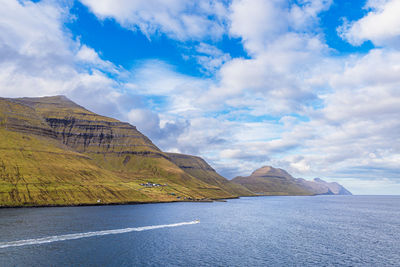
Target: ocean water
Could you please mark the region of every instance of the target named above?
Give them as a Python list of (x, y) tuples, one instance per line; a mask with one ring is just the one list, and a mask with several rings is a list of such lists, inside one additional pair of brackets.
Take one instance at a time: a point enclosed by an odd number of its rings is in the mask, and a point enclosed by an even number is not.
[(318, 196), (314, 197), (259, 197), (235, 199), (225, 202), (203, 203), (177, 203), (84, 207), (38, 208), (0, 209), (0, 266), (400, 266), (400, 196)]

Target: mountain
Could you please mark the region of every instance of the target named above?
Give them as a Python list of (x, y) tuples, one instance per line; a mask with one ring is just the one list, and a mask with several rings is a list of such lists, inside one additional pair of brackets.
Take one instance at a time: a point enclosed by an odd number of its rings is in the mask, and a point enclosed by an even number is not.
[(265, 166), (261, 168), (254, 171), (250, 176), (244, 177), (237, 177), (231, 180), (233, 182), (239, 184), (258, 194), (267, 195), (313, 195), (309, 190), (305, 189), (288, 173), (284, 170), (275, 168), (269, 166)]
[(312, 182), (301, 178), (294, 178), (289, 173), (282, 169), (276, 168), (269, 166), (265, 166), (256, 170), (248, 177), (237, 177), (232, 180), (232, 182), (239, 184), (258, 194), (267, 195), (352, 195), (349, 191), (339, 184), (335, 182), (331, 183), (326, 182), (319, 178), (315, 178)]
[(215, 184), (209, 184), (194, 176), (186, 169), (182, 169), (175, 164), (169, 155), (163, 152), (133, 126), (123, 122), (96, 114), (76, 104), (64, 96), (35, 98), (0, 98), (0, 206), (26, 206), (100, 204), (141, 202), (155, 202), (189, 200), (205, 200), (239, 196), (233, 191), (226, 191)]
[(173, 153), (167, 153), (167, 154), (171, 161), (175, 163), (179, 167), (194, 177), (208, 184), (210, 184), (222, 189), (227, 195), (227, 197), (244, 196), (251, 196), (255, 194), (243, 186), (232, 182), (218, 174), (206, 161), (199, 157), (195, 156)]
[(351, 195), (353, 194), (341, 185), (335, 182), (331, 182), (331, 183), (325, 181), (319, 178), (315, 178), (313, 181), (309, 181), (301, 178), (297, 178), (298, 182), (302, 185), (302, 187), (319, 195)]

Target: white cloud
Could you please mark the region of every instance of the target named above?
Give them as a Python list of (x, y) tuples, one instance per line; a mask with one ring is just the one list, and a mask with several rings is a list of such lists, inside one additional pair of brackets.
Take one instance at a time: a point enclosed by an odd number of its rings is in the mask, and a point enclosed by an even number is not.
[[(302, 6), (305, 18), (296, 25), (293, 20), (294, 5), (290, 8), (279, 2), (269, 2), (268, 6), (284, 14), (286, 27), (253, 31), (251, 20), (258, 26), (257, 14), (267, 4), (253, 1), (255, 13), (242, 13), (252, 19), (246, 21), (247, 17), (236, 24), (252, 30), (240, 32), (240, 27), (233, 30), (237, 36), (242, 37), (246, 49), (253, 56), (249, 59), (237, 58), (226, 61), (217, 73), (217, 81), (205, 82), (175, 73), (170, 67), (146, 67), (135, 72), (146, 82), (139, 86), (143, 92), (168, 97), (168, 105), (162, 109), (163, 116), (169, 119), (184, 117), (190, 124), (178, 137), (176, 142), (162, 145), (168, 150), (200, 154), (212, 162), (216, 168), (229, 177), (248, 174), (254, 169), (266, 164), (271, 164), (288, 169), (296, 176), (315, 177), (354, 177), (354, 168), (358, 169), (360, 177), (382, 177), (376, 168), (384, 169), (386, 174), (394, 177), (398, 169), (400, 148), (396, 145), (400, 141), (395, 133), (399, 127), (397, 120), (399, 114), (398, 83), (399, 59), (397, 53), (384, 50), (373, 50), (365, 56), (352, 56), (334, 59), (329, 57), (329, 49), (318, 33), (307, 32), (308, 27), (318, 20), (317, 13), (327, 7), (330, 2), (325, 2), (313, 11), (304, 11), (307, 6)], [(240, 8), (244, 1), (233, 2), (232, 27), (236, 27), (234, 20), (243, 18), (235, 13), (244, 11)], [(198, 51), (210, 54), (219, 54), (213, 47), (203, 45), (198, 47)], [(270, 121), (257, 118), (264, 115), (283, 117), (280, 121)], [(248, 122), (246, 116), (254, 117), (258, 122)], [(295, 30), (300, 28), (304, 29), (300, 33)]]
[[(246, 49), (252, 55), (256, 55), (264, 51), (268, 47), (270, 43), (275, 44), (272, 41), (289, 32), (303, 32), (309, 30), (311, 25), (315, 25), (318, 20), (318, 14), (323, 10), (328, 9), (332, 1), (328, 0), (321, 0), (301, 1), (301, 6), (293, 3), (289, 4), (288, 1), (280, 0), (265, 1), (261, 0), (234, 0), (230, 7), (231, 11), (230, 18), (231, 22), (229, 31), (231, 35), (242, 38)], [(284, 41), (279, 43), (285, 45)]]
[[(396, 133), (400, 132), (400, 123), (398, 119), (400, 114), (400, 96), (399, 92), (400, 80), (398, 73), (398, 51), (371, 50), (367, 55), (345, 59), (340, 59), (337, 63), (342, 65), (342, 70), (333, 72), (327, 78), (330, 85), (333, 90), (320, 96), (323, 100), (323, 107), (316, 109), (312, 109), (305, 113), (310, 121), (296, 121), (292, 118), (289, 122), (291, 127), (285, 128), (279, 140), (284, 143), (292, 143), (296, 153), (279, 154), (275, 156), (271, 155), (271, 162), (282, 167), (286, 168), (296, 176), (306, 176), (310, 178), (314, 176), (333, 177), (352, 178), (356, 177), (373, 178), (387, 177), (393, 179), (400, 179), (399, 173), (400, 159), (400, 136)], [(370, 73), (376, 73), (375, 77)], [(273, 142), (268, 140), (267, 144)]]
[(106, 61), (100, 58), (99, 55), (94, 49), (82, 44), (77, 52), (75, 56), (75, 60), (80, 63), (82, 63), (89, 66), (90, 67), (96, 68), (105, 71), (116, 74), (120, 74), (121, 70), (123, 73), (123, 69), (119, 68), (109, 61)]
[(236, 0), (238, 1), (233, 1), (230, 7), (231, 11), (230, 17), (231, 23), (229, 31), (234, 36), (241, 37), (247, 50), (251, 53), (254, 54), (258, 52), (263, 51), (268, 41), (288, 30), (288, 21), (287, 19), (288, 15), (285, 9), (286, 5), (284, 1), (276, 0), (271, 1), (255, 0), (254, 1), (248, 0)]
[[(177, 116), (184, 113), (188, 116), (199, 111), (198, 100), (200, 97), (209, 86), (211, 82), (210, 80), (198, 78), (178, 73), (173, 66), (157, 60), (151, 60), (137, 66), (131, 70), (132, 73), (130, 87), (132, 88), (132, 92), (145, 95), (151, 97), (160, 97), (165, 99), (165, 103), (155, 105), (159, 105), (158, 112), (168, 112)], [(168, 110), (164, 110), (164, 106), (168, 108)]]
[(329, 9), (333, 1), (334, 0), (306, 0), (298, 2), (301, 4), (294, 4), (290, 7), (289, 18), (290, 23), (291, 27), (297, 30), (301, 30), (306, 29), (311, 30), (311, 27), (315, 27), (318, 28), (317, 20), (316, 19), (321, 11), (325, 11)]
[(400, 39), (400, 2), (397, 0), (369, 0), (364, 8), (370, 10), (366, 16), (356, 21), (350, 22), (346, 22), (340, 27), (338, 29), (339, 35), (353, 45), (360, 45), (370, 39), (375, 45), (391, 45), (394, 47), (398, 47)]
[(0, 10), (0, 93), (2, 97), (20, 97), (65, 94), (81, 104), (95, 111), (105, 114), (122, 117), (118, 109), (121, 96), (119, 82), (109, 78), (106, 72), (122, 75), (123, 71), (110, 62), (102, 60), (94, 49), (72, 39), (70, 33), (65, 30), (64, 23), (69, 20), (68, 7), (53, 1), (41, 1), (36, 3), (29, 1), (13, 1), (2, 1), (2, 6)]
[(225, 53), (219, 49), (214, 46), (205, 43), (201, 43), (195, 47), (196, 53), (195, 57), (197, 61), (202, 67), (203, 72), (207, 73), (208, 74), (214, 74), (216, 70), (217, 70), (226, 62), (231, 59), (230, 55), (227, 53)]
[[(69, 66), (71, 53), (68, 40), (64, 36), (59, 22), (63, 17), (62, 9), (43, 3), (35, 4), (29, 1), (23, 3), (15, 1), (3, 1), (0, 11), (0, 82), (2, 86), (2, 95), (7, 96), (30, 95), (35, 95), (37, 90), (41, 90), (43, 94), (54, 94), (65, 88), (59, 83), (58, 76), (70, 75), (73, 71)], [(66, 64), (57, 64), (61, 61)]]
[(141, 131), (148, 133), (152, 132), (155, 129), (159, 129), (160, 127), (160, 120), (157, 114), (154, 113), (147, 109), (134, 109), (130, 110), (127, 116), (130, 122), (134, 123), (139, 129)]
[[(398, 180), (400, 149), (397, 145), (400, 141), (396, 133), (400, 131), (398, 119), (400, 115), (399, 82), (399, 60), (397, 52), (381, 49), (372, 50), (366, 56), (352, 56), (334, 59), (329, 57), (329, 51), (318, 33), (305, 33), (290, 32), (290, 28), (297, 29), (289, 18), (292, 14), (279, 1), (266, 3), (254, 1), (247, 6), (245, 1), (233, 2), (232, 34), (243, 37), (245, 48), (252, 54), (252, 59), (233, 59), (222, 66), (220, 72), (220, 84), (211, 88), (203, 98), (204, 104), (224, 99), (224, 103), (236, 108), (246, 110), (247, 114), (259, 116), (297, 113), (309, 119), (305, 120), (286, 115), (285, 126), (264, 124), (270, 128), (260, 132), (265, 135), (256, 141), (229, 134), (230, 145), (218, 154), (227, 158), (210, 157), (222, 171), (228, 174), (232, 173), (230, 166), (236, 166), (236, 175), (249, 173), (249, 167), (261, 163), (263, 156), (266, 164), (273, 164), (286, 168), (297, 176), (311, 177), (316, 176), (335, 177), (335, 173), (341, 173), (341, 177), (354, 177), (353, 168), (357, 168), (359, 177), (384, 177), (383, 173)], [(282, 18), (280, 22), (263, 27), (268, 21), (267, 17), (258, 18), (257, 14), (270, 14), (262, 11), (266, 4), (272, 10)], [(236, 128), (258, 131), (254, 124), (237, 123)], [(317, 20), (317, 13), (309, 12), (312, 16), (306, 18), (308, 26)], [(269, 134), (276, 128), (281, 130), (271, 140)], [(299, 23), (304, 30), (308, 27), (304, 24)], [(324, 6), (317, 9), (322, 11), (329, 3)]]
[(152, 140), (155, 140), (157, 145), (166, 148), (170, 151), (178, 151), (177, 140), (186, 130), (189, 126), (189, 122), (185, 120), (173, 118), (176, 120), (171, 121), (161, 120), (158, 114), (150, 110), (145, 108), (139, 109), (131, 109), (127, 114), (127, 121), (136, 126), (138, 130), (142, 132)]
[[(235, 58), (224, 63), (217, 74), (218, 83), (210, 88), (206, 94), (199, 100), (210, 105), (221, 103), (220, 98), (224, 99), (226, 104), (238, 108), (249, 106), (254, 114), (278, 114), (296, 112), (301, 112), (304, 107), (318, 100), (314, 90), (308, 82), (312, 82), (312, 72), (316, 65), (323, 61), (325, 55), (329, 52), (329, 48), (325, 45), (322, 38), (319, 34), (308, 30), (310, 25), (318, 21), (318, 12), (330, 6), (330, 1), (306, 1), (300, 6), (293, 4), (289, 5), (286, 1), (256, 1), (238, 0), (232, 2), (230, 18), (231, 22), (229, 31), (231, 35), (242, 38), (244, 46), (251, 58)], [(297, 10), (295, 16), (291, 13), (295, 9)]]
[(89, 7), (92, 12), (102, 19), (113, 18), (124, 27), (133, 30), (138, 29), (150, 38), (154, 33), (162, 33), (167, 35), (172, 38), (183, 41), (192, 39), (197, 40), (204, 38), (220, 38), (225, 30), (225, 26), (226, 8), (222, 1), (211, 1), (161, 0), (149, 0), (145, 1), (135, 0), (118, 0), (114, 1), (102, 0), (81, 0), (81, 2)]

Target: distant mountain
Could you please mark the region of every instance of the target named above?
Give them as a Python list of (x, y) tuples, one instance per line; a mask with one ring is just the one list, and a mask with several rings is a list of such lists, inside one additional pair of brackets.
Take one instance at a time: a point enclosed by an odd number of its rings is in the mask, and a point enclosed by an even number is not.
[[(163, 152), (133, 126), (123, 122), (96, 114), (76, 104), (64, 96), (35, 98), (0, 98), (0, 206), (26, 206), (95, 204), (172, 201), (214, 199), (238, 196), (247, 189), (228, 183), (221, 188), (215, 180), (207, 184), (207, 176), (178, 166), (179, 162), (174, 157)], [(220, 183), (224, 185), (223, 178), (218, 177)]]
[(232, 180), (232, 182), (239, 184), (258, 194), (267, 195), (352, 195), (349, 191), (339, 184), (335, 182), (331, 183), (326, 182), (319, 178), (315, 178), (312, 182), (301, 178), (294, 178), (289, 173), (282, 169), (274, 168), (270, 166), (265, 166), (256, 170), (248, 177), (237, 177)]
[(154, 202), (206, 200), (256, 195), (303, 195), (326, 194), (351, 194), (337, 183), (328, 183), (318, 179), (311, 181), (294, 178), (284, 170), (266, 166), (255, 171), (248, 177), (237, 177), (230, 181), (221, 176), (204, 160), (195, 156), (163, 152), (148, 138), (130, 124), (96, 114), (73, 102), (64, 96), (34, 98), (0, 98), (0, 206), (40, 206)]
[(251, 196), (255, 194), (243, 186), (232, 182), (218, 174), (205, 160), (199, 157), (195, 156), (173, 153), (166, 153), (169, 158), (173, 162), (179, 167), (189, 174), (198, 179), (208, 184), (216, 186), (226, 192), (226, 197), (245, 196)]
[(313, 181), (309, 181), (301, 178), (296, 179), (303, 187), (304, 188), (315, 193), (315, 194), (322, 195), (352, 195), (350, 191), (349, 191), (341, 185), (335, 182), (331, 182), (331, 183), (325, 181), (319, 178), (315, 178)]
[(313, 195), (310, 191), (304, 188), (288, 173), (285, 170), (281, 169), (274, 168), (270, 166), (265, 166), (261, 168), (254, 171), (250, 176), (244, 177), (237, 177), (231, 180), (233, 182), (239, 184), (258, 194), (269, 195)]

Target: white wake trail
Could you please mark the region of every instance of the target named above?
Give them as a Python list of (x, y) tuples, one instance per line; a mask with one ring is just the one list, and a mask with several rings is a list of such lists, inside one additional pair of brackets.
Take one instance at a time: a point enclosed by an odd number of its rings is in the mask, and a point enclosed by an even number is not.
[(32, 239), (23, 240), (6, 242), (0, 242), (0, 249), (3, 248), (30, 245), (49, 243), (60, 241), (70, 240), (90, 237), (125, 233), (137, 231), (143, 231), (163, 228), (176, 227), (186, 225), (196, 224), (200, 221), (191, 221), (189, 222), (184, 222), (172, 224), (157, 225), (151, 226), (145, 226), (141, 227), (129, 228), (110, 230), (98, 231), (82, 233), (71, 234), (51, 236), (47, 237)]

